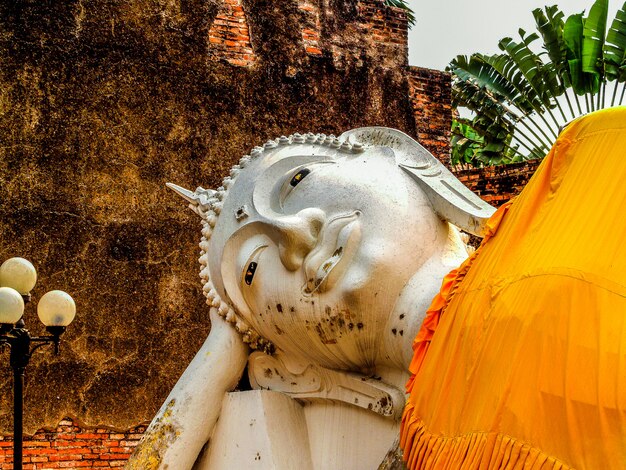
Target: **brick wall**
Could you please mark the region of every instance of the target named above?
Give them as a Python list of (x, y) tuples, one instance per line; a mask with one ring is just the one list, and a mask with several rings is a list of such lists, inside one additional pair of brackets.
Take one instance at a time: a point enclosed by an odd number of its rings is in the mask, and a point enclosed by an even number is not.
[(301, 33), (303, 44), (307, 53), (314, 56), (321, 56), (322, 53), (320, 41), (321, 25), (319, 8), (317, 2), (306, 0), (299, 1), (299, 8), (303, 14), (303, 20), (301, 29)]
[(348, 64), (363, 65), (364, 55), (376, 55), (375, 59), (396, 67), (398, 58), (403, 58), (404, 65), (408, 64), (408, 26), (406, 13), (401, 9), (384, 6), (383, 0), (360, 0), (352, 11), (347, 4), (343, 20), (330, 12), (323, 2), (312, 0), (301, 0), (298, 5), (303, 16), (301, 28), (302, 44), (307, 54), (312, 57), (320, 57), (326, 55), (332, 58), (335, 66), (344, 67)]
[(416, 135), (420, 143), (435, 155), (445, 165), (450, 169), (450, 131), (452, 118), (451, 99), (451, 78), (448, 73), (436, 70), (414, 67), (409, 67), (408, 77), (410, 98), (416, 118)]
[(454, 171), (456, 175), (466, 186), (477, 194), (485, 201), (497, 207), (506, 202), (519, 193), (530, 179), (541, 162), (539, 159), (526, 162), (501, 166), (494, 166), (476, 169), (462, 170)]
[[(85, 469), (122, 468), (140, 439), (145, 430), (145, 426), (138, 426), (123, 432), (114, 431), (104, 428), (82, 428), (68, 417), (60, 422), (55, 430), (40, 430), (31, 437), (24, 440), (23, 454), (24, 470), (71, 469)], [(0, 469), (7, 470), (12, 468), (13, 456), (13, 441), (11, 436), (0, 436)]]
[(252, 48), (249, 28), (242, 3), (242, 0), (224, 0), (212, 25), (209, 31), (210, 56), (214, 59), (223, 59), (232, 65), (239, 66), (248, 66), (253, 65), (256, 60), (256, 56)]
[[(302, 45), (309, 56), (321, 56), (327, 53), (340, 62), (344, 60), (346, 55), (354, 55), (352, 46), (360, 41), (371, 46), (397, 49), (398, 57), (408, 57), (408, 38), (407, 17), (402, 9), (384, 6), (383, 0), (362, 0), (356, 3), (356, 10), (345, 13), (351, 20), (338, 27), (338, 22), (324, 3), (317, 0), (299, 0), (298, 7), (302, 15), (300, 27)], [(251, 41), (251, 34), (242, 0), (223, 0), (208, 35), (209, 46), (211, 58), (215, 60), (223, 60), (235, 66), (253, 66), (256, 60)], [(351, 30), (351, 34), (345, 35), (346, 29)], [(327, 34), (335, 29), (338, 34)], [(326, 34), (321, 34), (324, 28)], [(346, 35), (351, 39), (346, 41)]]
[(405, 12), (401, 9), (384, 6), (381, 0), (362, 0), (358, 3), (359, 19), (358, 24), (362, 31), (369, 35), (374, 43), (382, 44), (386, 46), (395, 45), (406, 51), (408, 50), (408, 22)]

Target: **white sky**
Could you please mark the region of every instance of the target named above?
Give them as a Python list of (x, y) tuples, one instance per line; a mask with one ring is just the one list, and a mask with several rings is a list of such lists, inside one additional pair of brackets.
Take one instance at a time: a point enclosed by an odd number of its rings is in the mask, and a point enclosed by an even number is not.
[[(460, 54), (469, 55), (474, 52), (493, 53), (499, 52), (497, 44), (500, 39), (507, 36), (519, 39), (518, 28), (522, 27), (529, 32), (536, 32), (532, 9), (556, 3), (565, 14), (565, 18), (571, 14), (590, 9), (594, 0), (408, 0), (416, 16), (416, 24), (409, 33), (409, 64), (418, 66), (443, 70), (450, 60)], [(608, 28), (623, 0), (610, 0)]]

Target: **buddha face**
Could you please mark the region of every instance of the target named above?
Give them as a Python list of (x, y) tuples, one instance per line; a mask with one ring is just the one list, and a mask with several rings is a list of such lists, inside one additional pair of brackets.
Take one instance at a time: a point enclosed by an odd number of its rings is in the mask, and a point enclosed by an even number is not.
[(359, 154), (305, 144), (275, 149), (251, 163), (239, 174), (230, 188), (211, 238), (208, 254), (211, 278), (217, 290), (256, 331), (283, 351), (312, 359), (324, 367), (366, 371), (373, 367), (380, 344), (383, 328), (403, 287), (415, 272), (425, 263), (447, 236), (447, 224), (438, 218), (426, 196), (415, 182), (397, 165), (393, 149), (375, 146)]

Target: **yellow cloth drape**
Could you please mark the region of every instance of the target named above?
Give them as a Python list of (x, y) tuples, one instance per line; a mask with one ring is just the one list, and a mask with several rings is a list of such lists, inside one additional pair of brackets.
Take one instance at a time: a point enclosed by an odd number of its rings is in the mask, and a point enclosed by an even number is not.
[(626, 461), (626, 108), (614, 108), (590, 114), (569, 124), (524, 190), (510, 205), (498, 211), (490, 221), (490, 234), (472, 258), (445, 279), (440, 295), (435, 298), (414, 345), (415, 357), (410, 370), (415, 375), (407, 386), (411, 393), (403, 416), (401, 442), (409, 469), (625, 469)]

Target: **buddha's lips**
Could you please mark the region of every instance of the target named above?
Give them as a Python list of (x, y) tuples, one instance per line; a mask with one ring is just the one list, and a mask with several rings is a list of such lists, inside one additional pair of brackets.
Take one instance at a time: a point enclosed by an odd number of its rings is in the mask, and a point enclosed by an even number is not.
[(339, 216), (326, 223), (320, 233), (320, 237), (316, 246), (309, 254), (304, 263), (304, 272), (306, 281), (303, 290), (305, 294), (311, 294), (323, 287), (324, 291), (331, 287), (326, 281), (332, 271), (341, 261), (346, 251), (346, 246), (354, 229), (358, 222), (359, 210), (350, 214)]

